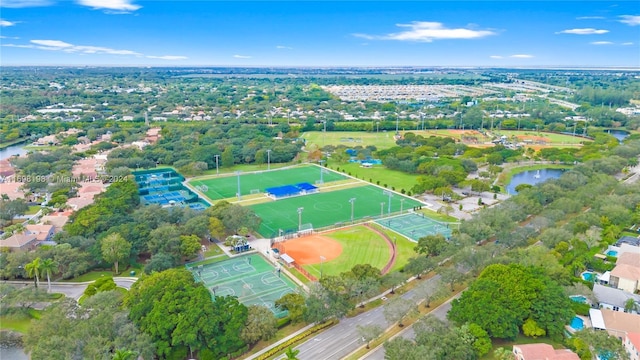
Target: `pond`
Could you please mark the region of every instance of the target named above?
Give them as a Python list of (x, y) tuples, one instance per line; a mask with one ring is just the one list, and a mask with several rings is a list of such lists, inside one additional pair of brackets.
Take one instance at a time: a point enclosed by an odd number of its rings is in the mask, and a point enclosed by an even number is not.
[(560, 177), (564, 173), (564, 169), (555, 169), (547, 168), (545, 169), (524, 171), (516, 174), (512, 177), (511, 181), (506, 187), (507, 193), (511, 195), (517, 194), (516, 187), (521, 184), (527, 184), (534, 185), (546, 181), (550, 179), (555, 179)]
[(606, 132), (613, 136), (621, 142), (627, 137), (630, 136), (630, 133), (626, 131), (622, 130), (609, 130)]
[(0, 347), (0, 359), (21, 360), (28, 360), (29, 358), (25, 353), (22, 348), (12, 346), (8, 347)]
[(1, 149), (0, 150), (0, 160), (4, 160), (11, 157), (11, 156), (18, 155), (20, 156), (26, 154), (27, 152), (28, 151), (23, 148), (27, 144), (25, 143), (21, 143), (23, 144), (18, 144), (6, 147), (7, 148)]

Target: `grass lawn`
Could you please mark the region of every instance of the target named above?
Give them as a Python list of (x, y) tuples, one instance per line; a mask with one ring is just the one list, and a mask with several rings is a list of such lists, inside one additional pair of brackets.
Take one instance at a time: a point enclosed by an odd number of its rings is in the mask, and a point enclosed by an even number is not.
[(300, 136), (306, 140), (306, 147), (309, 147), (314, 144), (320, 147), (327, 145), (335, 145), (333, 146), (343, 145), (349, 147), (353, 147), (360, 146), (364, 147), (372, 145), (379, 149), (386, 149), (395, 146), (394, 132), (389, 131), (385, 132), (359, 132), (355, 131), (351, 132), (332, 132), (312, 131), (310, 132), (305, 132)]
[(204, 254), (205, 259), (206, 258), (224, 254), (224, 253), (216, 243), (208, 243), (206, 244), (207, 250)]
[[(271, 237), (278, 236), (279, 229), (294, 231), (298, 230), (299, 220), (303, 224), (311, 223), (315, 229), (329, 226), (339, 223), (346, 223), (350, 221), (352, 207), (349, 201), (352, 197), (356, 199), (353, 205), (354, 220), (380, 216), (381, 210), (387, 215), (389, 197), (383, 193), (382, 189), (375, 186), (370, 185), (341, 190), (288, 198), (250, 206), (262, 220), (258, 233), (265, 237)], [(391, 213), (398, 212), (401, 206), (400, 199), (404, 199), (403, 208), (405, 210), (415, 206), (422, 205), (418, 201), (398, 194), (393, 194), (391, 201)], [(298, 208), (304, 208), (299, 219)]]
[(27, 212), (24, 214), (29, 215), (33, 215), (35, 214), (43, 208), (39, 205), (31, 205), (33, 206), (29, 206), (29, 208)]
[(418, 175), (416, 174), (410, 174), (394, 170), (390, 170), (382, 165), (375, 165), (370, 168), (363, 168), (357, 163), (348, 163), (338, 164), (329, 160), (329, 167), (334, 169), (339, 168), (344, 172), (360, 179), (382, 186), (387, 183), (389, 189), (395, 187), (396, 191), (401, 191), (402, 188), (408, 191), (416, 184)]
[[(258, 190), (263, 193), (265, 188), (307, 182), (313, 184), (320, 179), (321, 174), (319, 166), (301, 166), (282, 170), (263, 171), (256, 173), (251, 173), (241, 174), (239, 178), (241, 195), (250, 195), (252, 190)], [(196, 178), (192, 179), (189, 184), (194, 187), (205, 185), (208, 189), (204, 193), (208, 198), (213, 200), (229, 198), (236, 196), (238, 189), (238, 175), (214, 177), (209, 176)], [(329, 170), (322, 174), (324, 182), (343, 180), (345, 176)]]
[(494, 355), (494, 351), (500, 347), (504, 347), (508, 350), (512, 350), (513, 345), (518, 344), (522, 344), (543, 343), (551, 345), (556, 349), (561, 349), (565, 348), (562, 343), (556, 342), (547, 337), (532, 338), (519, 334), (517, 338), (513, 341), (509, 341), (500, 339), (492, 339), (492, 350), (487, 354), (480, 359), (483, 360), (492, 360), (497, 359)]
[(391, 269), (391, 271), (398, 271), (402, 269), (408, 262), (411, 257), (415, 257), (417, 255), (413, 248), (418, 244), (394, 232), (379, 225), (374, 223), (375, 224), (371, 224), (380, 231), (386, 234), (390, 239), (395, 239), (397, 252), (395, 264)]
[(39, 310), (29, 309), (28, 314), (13, 314), (0, 316), (0, 330), (10, 330), (22, 333), (26, 333), (30, 327), (32, 319), (39, 319), (42, 311)]
[[(333, 260), (322, 263), (322, 271), (323, 275), (337, 275), (343, 272), (349, 271), (354, 265), (361, 264), (369, 264), (381, 270), (386, 265), (390, 258), (390, 252), (388, 244), (383, 238), (373, 231), (363, 226), (356, 226), (322, 235), (338, 241), (342, 246), (343, 252), (339, 257)], [(318, 278), (320, 277), (320, 264), (313, 265), (304, 265), (305, 269)]]

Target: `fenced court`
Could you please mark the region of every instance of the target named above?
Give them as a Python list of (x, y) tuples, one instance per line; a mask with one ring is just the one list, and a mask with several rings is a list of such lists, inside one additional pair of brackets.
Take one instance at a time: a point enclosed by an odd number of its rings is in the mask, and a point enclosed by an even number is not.
[(199, 265), (198, 263), (188, 264), (187, 269), (191, 271), (196, 281), (202, 282), (214, 296), (236, 296), (241, 303), (247, 306), (257, 304), (268, 308), (278, 317), (286, 317), (286, 311), (281, 311), (275, 308), (274, 302), (284, 295), (297, 291), (296, 285), (281, 272), (259, 255), (254, 254), (210, 264)]
[(375, 222), (407, 237), (416, 241), (422, 237), (429, 235), (442, 234), (446, 239), (450, 238), (452, 233), (451, 224), (442, 223), (428, 217), (421, 213), (410, 213), (389, 218), (376, 220)]
[(304, 183), (317, 184), (321, 182), (329, 182), (347, 179), (344, 175), (338, 173), (319, 166), (309, 165), (290, 168), (255, 172), (243, 174), (208, 178), (194, 179), (188, 183), (198, 189), (210, 199), (215, 200), (229, 198), (237, 196), (239, 186), (241, 195), (247, 195), (264, 192), (266, 188), (283, 186), (300, 183)]
[[(279, 236), (286, 232), (297, 231), (300, 224), (312, 224), (312, 228), (316, 229), (331, 226), (348, 225), (351, 221), (351, 214), (353, 209), (353, 220), (357, 221), (388, 216), (401, 210), (405, 211), (424, 204), (414, 199), (394, 193), (389, 198), (389, 193), (378, 187), (370, 185), (341, 190), (322, 192), (315, 194), (287, 198), (276, 201), (254, 205), (250, 206), (262, 220), (260, 227), (258, 231), (263, 237), (271, 238)], [(355, 199), (351, 204), (350, 199)]]

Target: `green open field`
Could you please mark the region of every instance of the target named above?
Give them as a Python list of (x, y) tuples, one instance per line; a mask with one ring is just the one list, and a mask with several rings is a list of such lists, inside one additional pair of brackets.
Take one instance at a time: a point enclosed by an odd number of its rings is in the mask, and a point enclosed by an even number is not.
[[(354, 211), (354, 220), (380, 216), (382, 202), (382, 212), (386, 215), (389, 211), (389, 197), (383, 193), (381, 188), (371, 185), (341, 190), (324, 192), (303, 196), (293, 197), (250, 206), (262, 219), (262, 223), (258, 231), (262, 236), (269, 237), (279, 236), (279, 229), (297, 231), (299, 221), (297, 209), (301, 207), (304, 208), (301, 219), (302, 224), (312, 223), (315, 229), (340, 223), (348, 223), (351, 218), (351, 205), (349, 201), (352, 197), (356, 199), (353, 207)], [(406, 210), (422, 204), (418, 201), (398, 194), (393, 194), (391, 201), (391, 213), (400, 211), (401, 205), (400, 199), (405, 199), (402, 208)]]
[[(252, 190), (259, 190), (263, 193), (265, 188), (307, 182), (313, 184), (320, 180), (320, 174), (321, 168), (318, 166), (308, 165), (284, 169), (248, 173), (244, 174), (240, 173), (240, 185), (241, 195), (250, 195)], [(204, 184), (208, 189), (203, 192), (209, 199), (215, 200), (235, 197), (238, 191), (238, 177), (234, 175), (230, 176), (211, 177), (211, 176), (196, 178), (190, 181), (189, 184), (197, 189)], [(324, 183), (345, 179), (345, 176), (324, 168), (325, 172), (322, 176)]]
[(361, 146), (364, 147), (371, 145), (375, 146), (379, 149), (386, 149), (395, 146), (394, 132), (355, 132), (332, 132), (313, 131), (309, 132), (305, 132), (300, 136), (306, 140), (307, 148), (313, 144), (314, 144), (320, 147), (327, 145), (335, 145), (333, 146), (343, 145), (349, 147)]
[(349, 271), (352, 267), (358, 264), (369, 264), (381, 270), (390, 259), (390, 250), (386, 241), (374, 231), (364, 226), (356, 226), (321, 235), (337, 241), (342, 245), (343, 251), (341, 255), (335, 259), (319, 264), (311, 264), (303, 266), (306, 270), (317, 278), (320, 278), (320, 269), (322, 265), (322, 275), (338, 275), (343, 272)]
[(404, 189), (408, 192), (416, 183), (419, 175), (415, 174), (410, 174), (395, 170), (389, 170), (383, 165), (374, 165), (370, 168), (363, 168), (357, 163), (350, 163), (338, 164), (329, 160), (329, 167), (334, 168), (339, 167), (343, 171), (347, 173), (351, 173), (352, 176), (377, 184), (382, 185), (387, 184), (389, 188), (395, 187), (397, 191)]

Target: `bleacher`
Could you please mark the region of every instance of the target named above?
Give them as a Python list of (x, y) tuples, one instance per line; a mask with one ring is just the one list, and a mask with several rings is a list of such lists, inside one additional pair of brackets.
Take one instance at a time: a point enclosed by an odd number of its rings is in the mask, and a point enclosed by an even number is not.
[(289, 197), (296, 196), (304, 195), (318, 192), (319, 190), (317, 187), (309, 183), (304, 182), (293, 185), (287, 185), (275, 187), (266, 188), (265, 193), (270, 197), (276, 200)]

